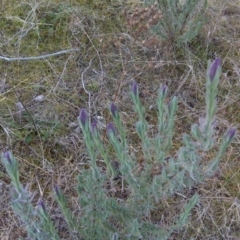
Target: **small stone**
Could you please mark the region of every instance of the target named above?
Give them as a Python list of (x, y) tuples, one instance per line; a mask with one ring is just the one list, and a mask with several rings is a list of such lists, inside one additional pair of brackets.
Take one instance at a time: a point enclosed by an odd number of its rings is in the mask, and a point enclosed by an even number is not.
[(37, 102), (40, 102), (44, 100), (44, 95), (38, 95), (38, 96), (33, 99)]
[(22, 103), (21, 102), (17, 102), (16, 105), (17, 110), (21, 111), (24, 110), (24, 107)]

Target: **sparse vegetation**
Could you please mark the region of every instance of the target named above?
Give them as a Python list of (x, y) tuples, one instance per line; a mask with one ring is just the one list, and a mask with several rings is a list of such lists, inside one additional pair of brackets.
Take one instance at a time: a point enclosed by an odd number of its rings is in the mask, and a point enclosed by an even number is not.
[[(146, 110), (146, 119), (149, 124), (149, 134), (154, 133), (158, 122), (156, 107), (157, 90), (162, 83), (168, 85), (168, 97), (164, 100), (167, 104), (175, 95), (178, 99), (178, 110), (175, 121), (175, 133), (169, 155), (174, 156), (181, 145), (182, 134), (190, 131), (191, 124), (204, 116), (206, 64), (207, 59), (222, 58), (222, 71), (217, 98), (218, 109), (215, 119), (218, 123), (214, 140), (221, 143), (223, 132), (233, 126), (238, 128), (240, 119), (238, 108), (239, 90), (239, 25), (237, 20), (240, 14), (240, 7), (238, 1), (209, 0), (205, 12), (205, 23), (194, 38), (179, 47), (155, 35), (150, 28), (141, 28), (151, 17), (142, 20), (134, 25), (130, 24), (132, 13), (146, 7), (137, 1), (65, 1), (59, 0), (43, 1), (20, 1), (11, 0), (1, 2), (0, 25), (0, 55), (7, 58), (40, 56), (70, 49), (80, 49), (69, 53), (38, 60), (7, 62), (0, 58), (0, 149), (3, 153), (11, 149), (19, 165), (19, 178), (24, 187), (28, 185), (29, 192), (36, 192), (32, 197), (33, 208), (42, 206), (38, 200), (43, 198), (45, 207), (56, 227), (60, 239), (78, 239), (77, 235), (71, 234), (66, 220), (60, 212), (52, 190), (57, 184), (65, 196), (70, 210), (77, 216), (81, 215), (81, 208), (76, 191), (77, 176), (89, 169), (89, 161), (82, 132), (76, 120), (80, 109), (86, 107), (91, 120), (98, 119), (101, 139), (111, 159), (115, 164), (114, 147), (109, 144), (105, 126), (112, 120), (108, 108), (113, 101), (121, 115), (121, 122), (128, 133), (127, 138), (130, 153), (137, 157), (139, 166), (143, 166), (145, 157), (142, 151), (141, 142), (134, 127), (137, 118), (128, 94), (130, 85), (134, 82), (138, 82), (140, 98)], [(215, 174), (206, 181), (162, 199), (150, 214), (151, 221), (165, 227), (170, 226), (194, 194), (199, 194), (199, 203), (193, 208), (191, 218), (183, 228), (172, 232), (170, 239), (239, 239), (239, 194), (238, 135), (224, 156)], [(0, 238), (18, 239), (27, 237), (26, 230), (12, 210), (9, 197), (10, 180), (6, 170), (0, 164), (0, 189), (1, 193)], [(128, 194), (122, 187), (111, 185), (102, 186), (110, 196), (122, 201), (126, 200)], [(201, 159), (206, 167), (218, 150), (214, 148)], [(104, 159), (98, 156), (97, 165), (103, 174), (107, 172)], [(43, 209), (42, 214), (48, 222), (48, 217)], [(162, 17), (161, 12), (156, 12), (158, 19)], [(203, 11), (197, 7), (197, 12)]]
[[(167, 41), (171, 44), (176, 44), (181, 47), (182, 45), (192, 41), (198, 34), (205, 21), (205, 11), (207, 4), (207, 0), (157, 0), (159, 1), (151, 0), (144, 0), (144, 4), (154, 9), (159, 9), (162, 15), (162, 16), (159, 20), (157, 15), (153, 13), (150, 23), (153, 22), (155, 23), (151, 30), (160, 37)], [(140, 19), (143, 16), (139, 16)]]

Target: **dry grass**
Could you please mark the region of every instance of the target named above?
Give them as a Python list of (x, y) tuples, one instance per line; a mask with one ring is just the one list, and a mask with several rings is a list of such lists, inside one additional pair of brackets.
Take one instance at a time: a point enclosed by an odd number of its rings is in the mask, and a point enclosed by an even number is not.
[[(121, 112), (123, 120), (129, 132), (129, 142), (131, 147), (138, 150), (138, 140), (134, 131), (134, 122), (136, 118), (129, 100), (129, 85), (136, 80), (140, 86), (142, 100), (148, 110), (147, 117), (151, 125), (156, 124), (156, 115), (154, 108), (158, 88), (162, 82), (168, 85), (171, 96), (179, 96), (179, 109), (176, 121), (176, 133), (173, 152), (179, 147), (179, 140), (183, 132), (188, 132), (192, 123), (204, 114), (204, 101), (206, 65), (208, 59), (217, 55), (223, 59), (223, 73), (221, 79), (218, 102), (219, 109), (217, 113), (219, 142), (224, 131), (231, 126), (239, 127), (240, 119), (239, 103), (240, 85), (240, 64), (239, 60), (240, 38), (240, 4), (238, 0), (210, 0), (207, 12), (207, 22), (197, 38), (186, 47), (180, 49), (173, 48), (160, 40), (156, 40), (148, 29), (140, 32), (128, 24), (126, 9), (134, 11), (134, 5), (123, 4), (120, 0), (107, 4), (102, 1), (93, 1), (84, 5), (84, 1), (70, 1), (66, 4), (64, 0), (40, 1), (3, 1), (0, 6), (3, 10), (0, 14), (0, 55), (11, 56), (34, 56), (77, 47), (81, 51), (42, 60), (21, 62), (5, 62), (0, 60), (0, 151), (11, 149), (19, 161), (21, 178), (24, 184), (29, 183), (29, 188), (37, 193), (35, 201), (40, 197), (45, 199), (54, 219), (59, 219), (63, 238), (67, 239), (66, 225), (62, 219), (52, 195), (52, 186), (57, 183), (64, 190), (73, 209), (77, 209), (77, 198), (75, 190), (75, 177), (87, 163), (84, 143), (76, 121), (80, 108), (87, 107), (92, 117), (101, 116), (104, 130), (104, 126), (110, 119), (108, 109), (110, 103), (114, 101)], [(240, 219), (239, 181), (240, 177), (238, 156), (240, 155), (238, 148), (239, 139), (238, 135), (222, 162), (217, 174), (206, 182), (184, 193), (185, 197), (179, 195), (164, 201), (162, 206), (153, 216), (167, 224), (181, 208), (193, 192), (198, 192), (201, 198), (199, 204), (195, 208), (189, 223), (181, 232), (175, 233), (172, 239), (240, 239), (239, 223)], [(9, 179), (1, 164), (0, 167), (1, 210), (0, 215), (0, 239), (14, 239), (25, 234), (21, 224), (11, 210), (9, 203)]]

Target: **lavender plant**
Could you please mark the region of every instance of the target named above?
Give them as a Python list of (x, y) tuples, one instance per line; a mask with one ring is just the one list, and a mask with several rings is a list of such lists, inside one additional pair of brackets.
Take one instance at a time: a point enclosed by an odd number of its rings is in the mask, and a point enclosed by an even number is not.
[[(195, 37), (196, 37), (202, 27), (204, 23), (205, 15), (205, 11), (207, 4), (207, 0), (148, 0), (144, 0), (145, 5), (159, 8), (162, 14), (162, 16), (158, 23), (152, 27), (152, 31), (160, 37), (166, 40), (172, 44), (176, 44), (180, 46), (180, 45), (185, 44), (191, 41)], [(203, 6), (200, 5), (203, 3)]]
[(11, 193), (11, 201), (12, 207), (14, 211), (20, 218), (26, 229), (29, 239), (43, 240), (44, 239), (52, 239), (56, 240), (60, 239), (55, 227), (52, 222), (46, 210), (45, 205), (43, 201), (39, 201), (38, 205), (35, 209), (32, 203), (34, 196), (35, 195), (29, 192), (26, 185), (25, 189), (20, 182), (17, 162), (11, 152), (2, 153), (2, 161), (10, 178), (13, 189)]
[[(150, 216), (155, 210), (161, 199), (172, 195), (204, 180), (215, 172), (224, 153), (236, 134), (236, 129), (229, 129), (224, 135), (215, 157), (207, 164), (203, 160), (208, 151), (215, 147), (215, 121), (214, 117), (217, 109), (216, 101), (217, 89), (221, 72), (221, 60), (217, 59), (212, 63), (208, 63), (206, 90), (206, 116), (199, 118), (199, 123), (192, 125), (190, 134), (183, 134), (183, 146), (177, 151), (177, 157), (170, 157), (170, 150), (172, 146), (174, 127), (174, 117), (177, 110), (177, 100), (175, 96), (168, 104), (164, 104), (168, 90), (166, 85), (161, 86), (157, 100), (158, 122), (158, 130), (153, 137), (148, 134), (148, 124), (145, 118), (145, 110), (139, 98), (139, 89), (137, 83), (133, 84), (130, 95), (139, 120), (136, 124), (136, 130), (141, 141), (144, 158), (143, 167), (139, 171), (137, 159), (130, 152), (126, 138), (126, 132), (121, 120), (120, 114), (115, 104), (111, 103), (110, 110), (114, 122), (107, 125), (107, 134), (118, 161), (118, 169), (113, 165), (106, 147), (102, 141), (97, 126), (97, 122), (90, 123), (86, 110), (82, 109), (78, 118), (83, 134), (89, 158), (89, 169), (83, 169), (78, 178), (77, 190), (81, 209), (81, 215), (79, 219), (74, 216), (68, 206), (66, 198), (59, 187), (55, 186), (54, 190), (56, 199), (62, 211), (70, 230), (75, 238), (87, 240), (98, 239), (168, 239), (172, 232), (181, 229), (186, 223), (192, 209), (200, 199), (196, 194), (191, 198), (175, 221), (169, 227), (162, 227), (152, 222)], [(25, 225), (30, 239), (59, 239), (57, 232), (46, 210), (45, 204), (41, 200), (35, 210), (32, 204), (33, 195), (21, 186), (16, 160), (10, 152), (2, 153), (2, 159), (13, 184), (12, 205), (13, 209)], [(120, 173), (121, 179), (121, 188), (128, 192), (126, 199), (121, 201), (107, 193), (106, 187), (107, 183), (112, 187), (117, 187), (116, 177)], [(99, 157), (103, 159), (107, 170), (103, 171), (98, 162)], [(152, 171), (157, 168), (157, 172)]]

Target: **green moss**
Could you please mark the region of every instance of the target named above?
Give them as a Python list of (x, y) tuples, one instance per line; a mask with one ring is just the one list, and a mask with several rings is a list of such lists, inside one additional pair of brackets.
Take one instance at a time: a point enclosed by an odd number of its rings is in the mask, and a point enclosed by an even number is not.
[(237, 183), (239, 183), (240, 179), (240, 173), (238, 169), (235, 169), (238, 171), (233, 172), (231, 171), (224, 174), (224, 180), (223, 178), (224, 185), (227, 190), (232, 197), (237, 199), (240, 198), (240, 196), (239, 187)]

